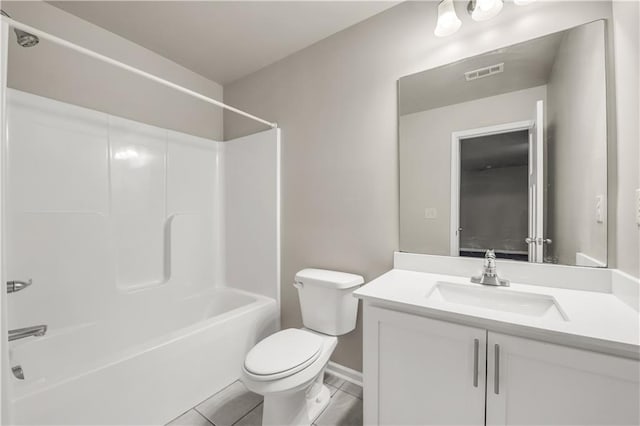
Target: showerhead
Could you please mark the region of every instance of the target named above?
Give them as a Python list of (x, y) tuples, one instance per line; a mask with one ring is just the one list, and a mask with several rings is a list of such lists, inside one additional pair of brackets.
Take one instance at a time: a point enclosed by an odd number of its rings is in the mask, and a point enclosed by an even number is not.
[[(16, 35), (18, 44), (23, 47), (33, 47), (39, 43), (39, 38), (32, 34), (16, 28), (13, 29)], [(12, 17), (2, 10), (0, 10), (0, 13), (4, 16), (10, 18)]]
[(20, 46), (25, 47), (33, 47), (39, 43), (39, 38), (32, 34), (15, 28), (14, 31), (17, 37), (17, 42)]

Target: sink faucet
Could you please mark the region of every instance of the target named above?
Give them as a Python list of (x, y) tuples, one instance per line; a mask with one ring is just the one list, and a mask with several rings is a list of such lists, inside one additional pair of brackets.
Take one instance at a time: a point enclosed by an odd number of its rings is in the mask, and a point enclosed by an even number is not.
[(8, 340), (12, 341), (32, 336), (45, 336), (47, 329), (47, 325), (39, 325), (35, 326), (10, 330), (8, 332)]
[(486, 250), (483, 270), (481, 276), (475, 276), (471, 277), (471, 282), (485, 285), (498, 286), (504, 286), (508, 287), (510, 284), (508, 280), (502, 279), (498, 277), (496, 270), (496, 256), (494, 250)]

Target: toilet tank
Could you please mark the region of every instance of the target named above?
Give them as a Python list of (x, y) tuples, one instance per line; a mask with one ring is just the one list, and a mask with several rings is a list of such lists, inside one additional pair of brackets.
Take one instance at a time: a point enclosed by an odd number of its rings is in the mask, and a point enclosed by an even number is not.
[(365, 282), (362, 276), (341, 272), (318, 269), (303, 269), (296, 274), (294, 286), (297, 287), (304, 326), (309, 329), (329, 335), (339, 336), (355, 329), (358, 305), (358, 299), (354, 297), (352, 293)]

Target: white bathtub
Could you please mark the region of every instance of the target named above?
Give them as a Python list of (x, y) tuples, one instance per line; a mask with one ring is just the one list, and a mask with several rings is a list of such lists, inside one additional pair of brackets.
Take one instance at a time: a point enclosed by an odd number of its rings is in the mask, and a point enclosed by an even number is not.
[(25, 381), (12, 378), (11, 417), (13, 424), (123, 424), (134, 425), (163, 424), (239, 378), (240, 370), (245, 354), (257, 341), (274, 331), (278, 314), (275, 300), (239, 290), (219, 288), (167, 304), (132, 305), (123, 307), (114, 320), (102, 323), (93, 323), (61, 330), (50, 329), (45, 337), (13, 341), (10, 350), (11, 366), (19, 365), (24, 369)]

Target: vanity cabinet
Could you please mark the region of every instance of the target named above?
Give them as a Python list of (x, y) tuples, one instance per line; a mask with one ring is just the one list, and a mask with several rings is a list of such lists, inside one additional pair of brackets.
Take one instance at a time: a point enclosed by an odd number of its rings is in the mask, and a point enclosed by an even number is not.
[(365, 310), (364, 349), (364, 425), (373, 425), (478, 425), (483, 424), (485, 416), (486, 342), (486, 330), (458, 325), (413, 315), (367, 306)]
[(634, 360), (517, 337), (492, 332), (488, 332), (487, 393), (486, 425), (516, 425), (525, 424), (548, 425), (640, 425), (640, 362)]
[(640, 365), (638, 361), (498, 333), (365, 304), (364, 317), (364, 424), (396, 426), (403, 425), (517, 425), (521, 424), (554, 425), (564, 424), (587, 425), (639, 424), (639, 383)]

